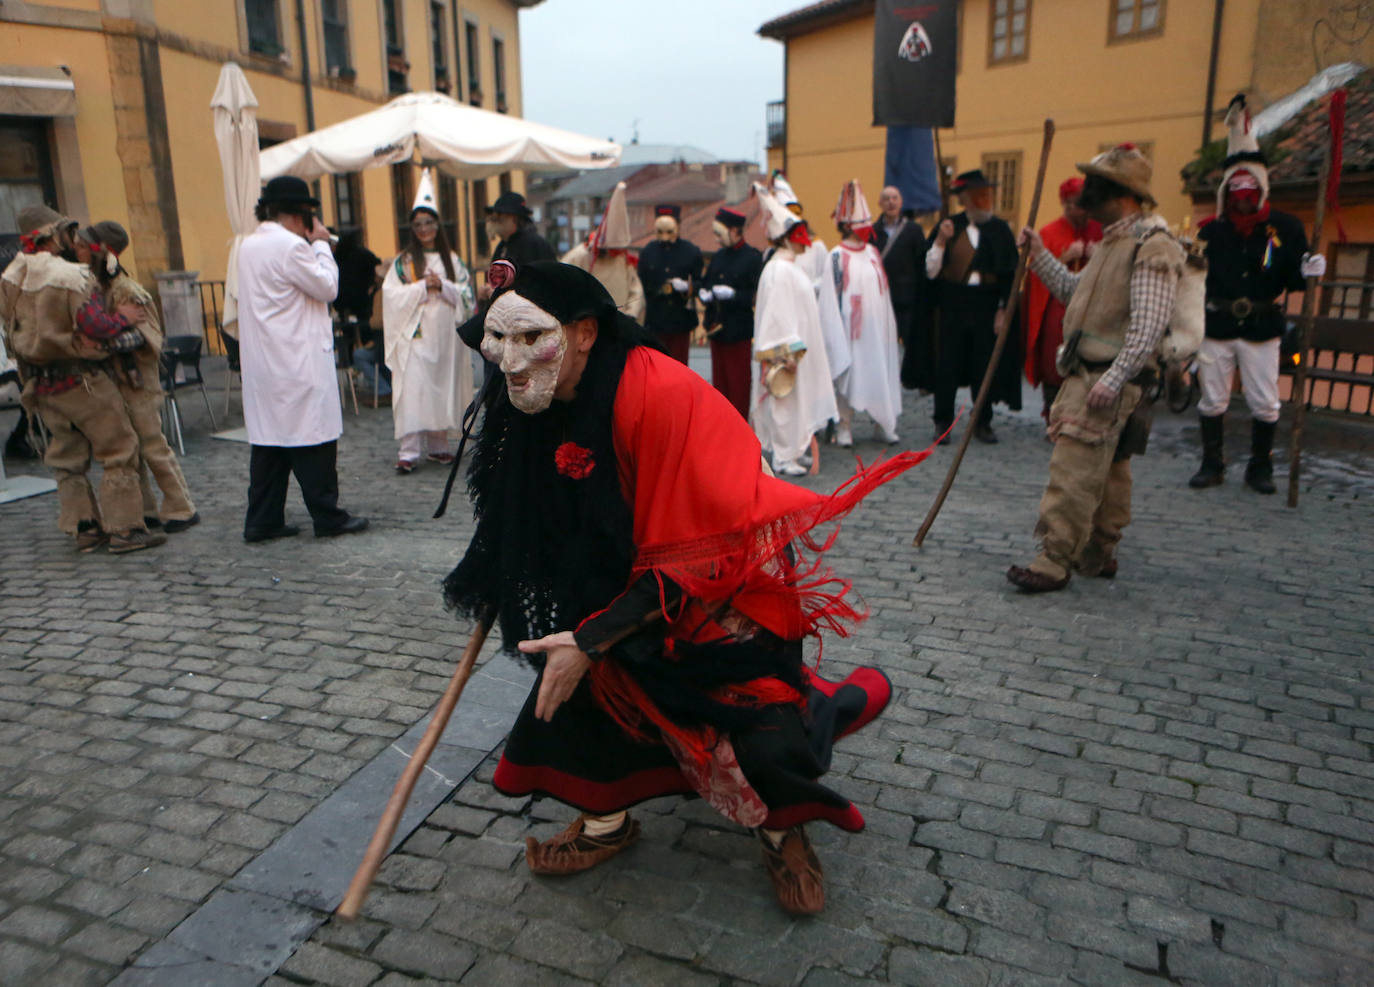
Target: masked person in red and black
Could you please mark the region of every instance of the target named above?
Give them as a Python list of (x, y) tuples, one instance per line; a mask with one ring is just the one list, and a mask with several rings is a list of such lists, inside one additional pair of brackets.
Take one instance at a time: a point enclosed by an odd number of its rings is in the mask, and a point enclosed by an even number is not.
[(680, 237), (681, 207), (670, 203), (655, 206), (654, 239), (641, 249), (638, 261), (638, 275), (645, 293), (646, 309), (644, 324), (670, 355), (684, 364), (688, 363), (692, 331), (698, 326), (698, 318), (692, 302), (695, 285), (702, 278), (702, 251), (693, 243)]
[(717, 212), (712, 228), (720, 248), (712, 255), (697, 296), (705, 307), (703, 327), (710, 340), (712, 361), (712, 381), (747, 422), (752, 381), (753, 353), (754, 300), (763, 265), (762, 253), (744, 240), (745, 215), (723, 206)]
[(1224, 482), (1224, 415), (1231, 401), (1233, 375), (1239, 370), (1244, 396), (1251, 415), (1251, 452), (1245, 475), (1245, 485), (1262, 494), (1274, 494), (1271, 453), (1280, 407), (1278, 388), (1279, 356), (1286, 316), (1278, 297), (1288, 291), (1304, 291), (1307, 276), (1321, 277), (1325, 272), (1325, 257), (1309, 253), (1303, 224), (1295, 217), (1270, 207), (1267, 164), (1255, 138), (1244, 96), (1236, 96), (1227, 111), (1228, 151), (1218, 195), (1218, 215), (1200, 224), (1198, 236), (1207, 245), (1206, 334), (1197, 361), (1201, 392), (1198, 404), (1203, 447), (1203, 463), (1188, 485), (1198, 489)]
[[(1047, 418), (1063, 379), (1056, 366), (1056, 354), (1063, 341), (1063, 322), (1066, 305), (1054, 296), (1036, 274), (1028, 271), (1026, 277), (1025, 301), (1022, 310), (1026, 377), (1030, 383), (1041, 387), (1043, 400), (1042, 417)], [(1063, 215), (1041, 228), (1039, 234), (1044, 247), (1072, 273), (1081, 272), (1103, 235), (1101, 224), (1091, 219), (1078, 201), (1085, 182), (1082, 177), (1073, 176), (1060, 183), (1059, 194)]]
[(570, 874), (593, 867), (636, 842), (640, 826), (625, 810), (648, 798), (695, 793), (731, 821), (759, 832), (765, 864), (783, 909), (814, 914), (825, 905), (821, 868), (803, 825), (817, 820), (857, 832), (863, 818), (848, 799), (822, 784), (833, 741), (871, 722), (890, 699), (890, 685), (877, 669), (857, 669), (839, 684), (822, 680), (803, 663), (803, 641), (859, 618), (847, 598), (848, 584), (821, 568), (811, 531), (845, 514), (873, 489), (921, 460), (927, 454), (906, 452), (860, 472), (833, 495), (818, 494), (762, 473), (760, 442), (731, 405), (696, 373), (660, 352), (591, 274), (569, 265), (537, 262), (523, 268), (497, 289), (483, 325), (482, 354), (501, 369), (505, 385), (489, 388), (468, 480), (477, 523), (464, 558), (444, 581), (446, 600), (457, 612), (499, 625), (504, 648), (528, 656), (540, 673), (510, 732), (492, 784), (506, 795), (546, 794), (580, 811), (569, 827), (542, 842), (527, 838), (526, 863), (535, 874)]

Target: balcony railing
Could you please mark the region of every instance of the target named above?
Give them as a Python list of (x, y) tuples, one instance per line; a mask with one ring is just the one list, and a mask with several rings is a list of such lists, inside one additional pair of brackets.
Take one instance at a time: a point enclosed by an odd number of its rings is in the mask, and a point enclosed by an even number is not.
[(786, 142), (786, 102), (781, 100), (766, 103), (766, 124), (767, 148), (781, 147)]

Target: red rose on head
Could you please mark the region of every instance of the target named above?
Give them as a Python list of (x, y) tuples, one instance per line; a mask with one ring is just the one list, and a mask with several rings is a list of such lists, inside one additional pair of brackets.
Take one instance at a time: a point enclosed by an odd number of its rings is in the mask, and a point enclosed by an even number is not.
[(593, 470), (595, 465), (593, 456), (591, 451), (572, 442), (564, 442), (555, 451), (555, 464), (558, 472), (572, 479), (579, 480), (588, 476)]
[(509, 285), (515, 278), (517, 272), (514, 264), (505, 260), (496, 260), (489, 266), (486, 275), (486, 281), (493, 291), (499, 290)]

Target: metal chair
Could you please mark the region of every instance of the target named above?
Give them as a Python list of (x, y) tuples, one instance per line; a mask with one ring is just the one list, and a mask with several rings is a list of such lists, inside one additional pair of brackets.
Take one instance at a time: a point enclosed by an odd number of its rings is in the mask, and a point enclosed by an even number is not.
[[(176, 391), (180, 388), (194, 385), (199, 387), (210, 418), (212, 430), (217, 430), (217, 425), (199, 365), (202, 343), (200, 336), (173, 336), (164, 340), (160, 361), (163, 390), (166, 394), (167, 426), (170, 432), (169, 438), (175, 437), (179, 452), (185, 455), (182, 431), (182, 418), (176, 398)], [(181, 371), (182, 380), (177, 380), (178, 370)]]
[(221, 336), (225, 350), (227, 361), (225, 380), (225, 397), (224, 414), (227, 418), (230, 409), (232, 385), (235, 377), (239, 379), (240, 391), (242, 390), (242, 374), (240, 358), (239, 340), (223, 332)]
[(357, 337), (356, 325), (347, 324), (336, 321), (333, 326), (333, 336), (335, 364), (339, 377), (340, 398), (341, 404), (346, 406), (347, 402), (344, 387), (346, 381), (348, 389), (347, 394), (351, 394), (355, 416), (360, 414), (355, 382), (356, 371), (352, 367), (352, 353)]

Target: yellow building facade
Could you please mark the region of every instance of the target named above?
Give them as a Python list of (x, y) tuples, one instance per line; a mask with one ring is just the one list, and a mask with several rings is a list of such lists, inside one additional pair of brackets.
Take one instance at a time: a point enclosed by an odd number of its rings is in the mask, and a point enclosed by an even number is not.
[[(1119, 142), (1134, 142), (1154, 163), (1153, 189), (1162, 216), (1175, 225), (1194, 211), (1179, 174), (1203, 143), (1208, 92), (1212, 90), (1212, 140), (1224, 136), (1218, 117), (1234, 93), (1249, 92), (1256, 109), (1305, 83), (1320, 67), (1357, 56), (1370, 44), (1358, 29), (1333, 33), (1324, 47), (1306, 42), (1350, 4), (1320, 0), (985, 0), (962, 0), (960, 6), (956, 126), (940, 132), (941, 155), (955, 173), (979, 167), (999, 182), (997, 210), (1015, 226), (1027, 220), (1045, 117), (1053, 118), (1056, 128), (1039, 218), (1041, 225), (1058, 214), (1056, 186), (1075, 172), (1074, 165)], [(873, 0), (826, 0), (768, 22), (759, 32), (785, 45), (785, 125), (770, 127), (769, 166), (783, 168), (814, 220), (827, 214), (845, 180), (860, 177), (874, 205), (883, 177), (885, 129), (872, 126)]]
[[(133, 241), (125, 264), (149, 287), (157, 271), (196, 270), (203, 281), (223, 279), (230, 236), (210, 103), (222, 64), (233, 60), (243, 68), (256, 96), (262, 146), (368, 112), (404, 91), (438, 90), (487, 109), (521, 114), (518, 12), (537, 0), (7, 0), (0, 7), (0, 236), (14, 233), (14, 213), (30, 202), (43, 200), (83, 222), (112, 219), (129, 229)], [(321, 179), (319, 192), (326, 224), (361, 231), (366, 245), (382, 258), (395, 254), (413, 195), (416, 168), (405, 165)], [(524, 188), (521, 175), (505, 175), (478, 183), (440, 181), (441, 210), (465, 261), (480, 263), (482, 209), (505, 187)]]

